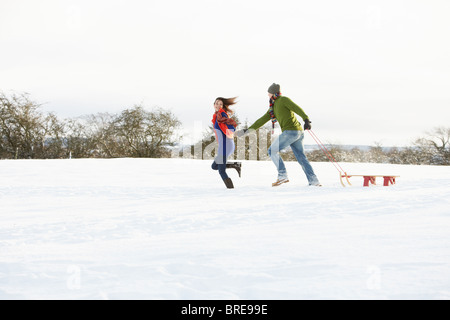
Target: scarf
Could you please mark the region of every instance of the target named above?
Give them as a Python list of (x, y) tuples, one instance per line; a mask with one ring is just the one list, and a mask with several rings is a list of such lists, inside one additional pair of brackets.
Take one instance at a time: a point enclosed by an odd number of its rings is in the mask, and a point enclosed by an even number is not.
[(213, 117), (213, 124), (217, 120), (218, 123), (222, 123), (236, 127), (237, 125), (237, 123), (231, 118), (224, 117), (222, 114), (222, 112), (223, 112), (227, 113), (222, 109), (221, 109), (215, 113)]
[(275, 93), (271, 99), (270, 97), (269, 104), (270, 104), (269, 109), (269, 113), (271, 118), (272, 124), (272, 134), (274, 134), (275, 122), (276, 124), (277, 120), (274, 114), (274, 110), (273, 109), (275, 101), (280, 95), (281, 97), (281, 93)]

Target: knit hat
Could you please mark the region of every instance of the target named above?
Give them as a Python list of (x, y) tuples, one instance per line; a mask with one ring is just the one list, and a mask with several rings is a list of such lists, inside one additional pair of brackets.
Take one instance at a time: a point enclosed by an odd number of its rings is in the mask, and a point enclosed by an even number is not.
[(275, 94), (280, 92), (280, 85), (275, 83), (273, 83), (268, 89), (268, 93)]

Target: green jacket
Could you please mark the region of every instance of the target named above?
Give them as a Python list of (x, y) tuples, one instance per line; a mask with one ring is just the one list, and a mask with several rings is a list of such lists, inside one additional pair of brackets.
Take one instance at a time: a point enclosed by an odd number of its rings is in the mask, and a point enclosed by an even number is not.
[[(308, 117), (302, 109), (290, 99), (284, 96), (280, 96), (275, 100), (274, 107), (274, 114), (280, 126), (282, 131), (288, 130), (301, 131), (303, 130), (301, 126), (294, 113), (298, 114), (305, 121)], [(256, 130), (272, 119), (268, 110), (262, 117), (255, 121), (256, 122), (247, 129), (252, 130), (250, 129)]]

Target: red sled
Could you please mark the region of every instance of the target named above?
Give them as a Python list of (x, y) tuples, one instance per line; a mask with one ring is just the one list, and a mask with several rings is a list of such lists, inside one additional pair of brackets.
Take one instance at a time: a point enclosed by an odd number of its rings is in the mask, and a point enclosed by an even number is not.
[(382, 177), (383, 179), (383, 186), (387, 186), (392, 185), (396, 183), (396, 178), (400, 177), (401, 176), (385, 175), (355, 175), (341, 174), (340, 172), (340, 179), (341, 183), (345, 188), (344, 177), (348, 185), (352, 185), (349, 180), (349, 178), (354, 177), (362, 177), (364, 178), (363, 182), (363, 186), (365, 187), (369, 187), (371, 185), (376, 185), (376, 178), (378, 177)]

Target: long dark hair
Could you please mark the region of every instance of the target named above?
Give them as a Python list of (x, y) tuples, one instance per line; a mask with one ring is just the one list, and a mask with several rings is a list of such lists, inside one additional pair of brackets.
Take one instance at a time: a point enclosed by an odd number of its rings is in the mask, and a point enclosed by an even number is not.
[(222, 101), (223, 105), (223, 109), (228, 113), (232, 114), (235, 112), (229, 108), (231, 106), (237, 103), (236, 99), (238, 97), (228, 98), (219, 97), (215, 99), (215, 101), (219, 100)]

